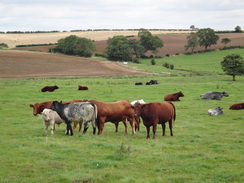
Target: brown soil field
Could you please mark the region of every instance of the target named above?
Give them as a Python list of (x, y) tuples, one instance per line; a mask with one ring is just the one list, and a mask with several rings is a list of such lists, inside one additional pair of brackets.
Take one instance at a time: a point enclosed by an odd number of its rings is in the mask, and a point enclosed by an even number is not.
[[(117, 62), (103, 61), (90, 58), (86, 58), (57, 54), (47, 53), (48, 49), (53, 46), (37, 46), (35, 47), (14, 48), (13, 50), (0, 50), (0, 78), (19, 78), (42, 77), (53, 77), (76, 76), (92, 76), (115, 75), (127, 75), (150, 74), (136, 69), (134, 69)], [(107, 45), (107, 39), (116, 35), (132, 36), (136, 36), (139, 31), (89, 31), (87, 32), (73, 32), (51, 33), (42, 33), (38, 34), (34, 33), (28, 34), (0, 34), (0, 42), (7, 43), (11, 48), (17, 45), (36, 44), (44, 44), (55, 43), (60, 39), (70, 35), (75, 35), (88, 38), (94, 40), (97, 48), (97, 52), (101, 53), (104, 52)], [(185, 53), (184, 46), (186, 43), (186, 37), (188, 32), (177, 32), (153, 31), (149, 31), (153, 34), (157, 34), (164, 42), (164, 47), (157, 54), (157, 56), (163, 56), (167, 54), (173, 55), (177, 53)], [(232, 41), (226, 46), (237, 46), (244, 45), (244, 33), (229, 33), (227, 34), (218, 34), (220, 38), (217, 45), (210, 47), (210, 49), (216, 49), (221, 48), (224, 46), (221, 42), (221, 38), (228, 38)], [(23, 51), (25, 50), (29, 50), (42, 51), (38, 52)], [(203, 48), (199, 48), (195, 50), (203, 50)]]

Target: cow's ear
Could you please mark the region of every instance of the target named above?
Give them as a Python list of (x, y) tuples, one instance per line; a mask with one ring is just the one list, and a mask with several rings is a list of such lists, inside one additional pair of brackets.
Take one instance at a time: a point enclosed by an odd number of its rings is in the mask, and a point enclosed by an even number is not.
[(29, 106), (32, 108), (34, 108), (34, 105), (30, 104)]

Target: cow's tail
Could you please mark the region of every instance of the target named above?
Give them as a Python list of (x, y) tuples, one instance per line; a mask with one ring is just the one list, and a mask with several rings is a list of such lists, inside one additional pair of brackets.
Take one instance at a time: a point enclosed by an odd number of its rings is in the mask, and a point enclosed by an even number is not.
[(167, 102), (172, 105), (173, 109), (173, 113), (172, 118), (174, 122), (176, 119), (176, 109), (173, 103), (171, 102)]
[(93, 103), (90, 104), (93, 106), (95, 114), (94, 119), (95, 117), (95, 121), (96, 121), (98, 112), (97, 107), (98, 106)]

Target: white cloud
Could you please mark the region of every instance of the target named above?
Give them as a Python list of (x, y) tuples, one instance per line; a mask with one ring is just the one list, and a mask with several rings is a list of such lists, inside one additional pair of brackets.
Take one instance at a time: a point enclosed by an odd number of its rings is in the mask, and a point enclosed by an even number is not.
[(218, 30), (233, 30), (237, 25), (244, 27), (243, 23), (244, 11), (244, 2), (241, 0), (216, 0), (207, 2), (204, 0), (132, 0), (89, 0), (54, 0), (50, 1), (44, 0), (1, 0), (0, 5), (0, 31), (10, 31), (19, 30), (24, 31), (47, 30), (58, 30), (89, 29), (99, 29), (108, 28), (106, 29), (127, 28), (188, 28), (192, 25), (201, 28), (209, 27)]

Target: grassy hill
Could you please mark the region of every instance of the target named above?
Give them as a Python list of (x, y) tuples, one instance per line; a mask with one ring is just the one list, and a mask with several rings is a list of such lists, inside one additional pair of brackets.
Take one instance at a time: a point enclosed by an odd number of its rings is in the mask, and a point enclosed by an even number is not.
[[(150, 66), (150, 60), (141, 60), (142, 64), (131, 65), (139, 68), (159, 72), (172, 72), (172, 75), (160, 74), (130, 76), (76, 77), (31, 78), (23, 79), (0, 79), (0, 117), (2, 128), (0, 143), (0, 172), (0, 182), (54, 182), (95, 183), (130, 182), (141, 183), (148, 182), (211, 183), (244, 182), (243, 170), (244, 136), (243, 130), (244, 126), (243, 110), (235, 111), (227, 109), (234, 103), (244, 102), (243, 94), (244, 76), (238, 76), (236, 82), (231, 81), (231, 77), (222, 74), (219, 63), (226, 54), (238, 51), (243, 57), (243, 50), (228, 51), (213, 52), (194, 55), (170, 57), (156, 60), (156, 66)], [(55, 135), (45, 134), (43, 124), (41, 119), (32, 115), (32, 110), (28, 104), (53, 100), (92, 99), (109, 102), (120, 100), (130, 100), (143, 99), (147, 102), (162, 102), (165, 94), (181, 91), (186, 95), (179, 102), (175, 102), (177, 116), (173, 127), (174, 137), (169, 136), (168, 123), (166, 127), (166, 136), (162, 136), (162, 128), (158, 124), (156, 139), (146, 139), (146, 128), (141, 123), (141, 130), (134, 135), (129, 134), (125, 135), (122, 122), (119, 127), (119, 132), (115, 133), (115, 126), (109, 122), (105, 124), (104, 136), (92, 135), (91, 126), (86, 135), (75, 131), (72, 137), (64, 135), (65, 125), (56, 126)], [(230, 95), (220, 100), (201, 100), (199, 96), (207, 91), (226, 91)], [(207, 109), (219, 107), (223, 107), (224, 115), (220, 116), (207, 116)], [(43, 93), (39, 91), (44, 85), (56, 85), (61, 88), (52, 93)], [(152, 79), (159, 80), (160, 84), (148, 86), (149, 85), (135, 86), (135, 82), (146, 82)], [(160, 65), (165, 61), (175, 64), (174, 70), (165, 69)], [(86, 91), (77, 91), (77, 85), (85, 85), (90, 88)], [(208, 75), (201, 75), (189, 74), (193, 72), (208, 72)], [(192, 71), (181, 71), (175, 69), (184, 69)]]

